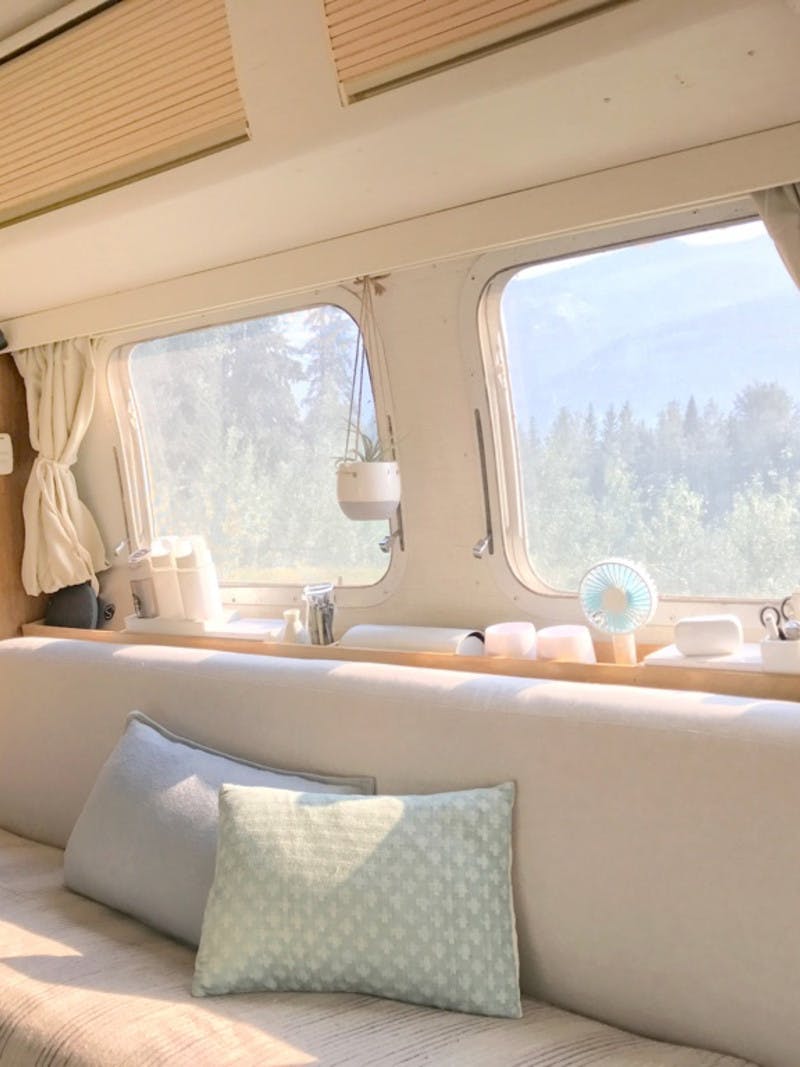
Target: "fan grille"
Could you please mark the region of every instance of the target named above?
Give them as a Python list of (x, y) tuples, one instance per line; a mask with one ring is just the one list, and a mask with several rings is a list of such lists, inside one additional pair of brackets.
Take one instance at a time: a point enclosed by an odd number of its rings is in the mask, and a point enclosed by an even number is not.
[(647, 624), (653, 615), (657, 600), (654, 585), (643, 568), (624, 560), (611, 559), (600, 562), (589, 569), (580, 582), (579, 597), (582, 608), (588, 620), (601, 631), (612, 634), (625, 634), (630, 633)]

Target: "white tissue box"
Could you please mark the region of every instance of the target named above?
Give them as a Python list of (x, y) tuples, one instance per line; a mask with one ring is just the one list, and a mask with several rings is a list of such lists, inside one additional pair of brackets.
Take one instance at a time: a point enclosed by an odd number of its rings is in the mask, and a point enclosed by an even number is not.
[(728, 614), (689, 617), (681, 619), (676, 623), (674, 631), (675, 645), (684, 656), (706, 656), (731, 655), (741, 648), (743, 641), (743, 632), (741, 622), (737, 616)]

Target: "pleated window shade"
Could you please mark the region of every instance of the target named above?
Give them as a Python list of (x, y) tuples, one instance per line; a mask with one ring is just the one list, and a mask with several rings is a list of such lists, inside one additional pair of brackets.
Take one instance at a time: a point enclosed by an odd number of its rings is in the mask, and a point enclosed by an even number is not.
[(0, 144), (4, 166), (0, 175), (0, 226), (48, 210), (244, 140), (247, 136), (247, 122), (236, 76), (224, 0), (123, 0), (0, 65)]
[(322, 0), (342, 100), (351, 102), (402, 83), (437, 71), (598, 12), (631, 0)]

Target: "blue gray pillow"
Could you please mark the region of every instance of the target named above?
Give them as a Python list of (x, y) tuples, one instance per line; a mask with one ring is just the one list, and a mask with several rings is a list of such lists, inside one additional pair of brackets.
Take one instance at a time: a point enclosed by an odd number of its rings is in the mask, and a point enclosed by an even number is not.
[(374, 778), (300, 775), (237, 759), (175, 735), (136, 711), (129, 716), (126, 731), (102, 769), (71, 834), (65, 853), (65, 883), (69, 888), (129, 914), (191, 945), (198, 945), (206, 900), (213, 878), (217, 838), (218, 794), (222, 782), (330, 794), (375, 793)]
[(497, 787), (424, 796), (339, 796), (224, 785), (220, 792), (220, 823), (216, 871), (204, 919), (192, 991), (196, 995), (272, 990), (337, 991), (359, 992), (465, 1012), (511, 1017), (521, 1015), (516, 934), (511, 885), (511, 818), (515, 786), (509, 783)]

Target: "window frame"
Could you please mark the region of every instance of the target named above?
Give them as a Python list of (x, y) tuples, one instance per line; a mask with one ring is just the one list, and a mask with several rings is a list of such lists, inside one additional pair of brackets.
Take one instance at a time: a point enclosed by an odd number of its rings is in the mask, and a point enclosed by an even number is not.
[[(360, 320), (361, 300), (345, 284), (276, 298), (265, 299), (160, 321), (116, 334), (108, 343), (106, 381), (116, 427), (118, 471), (128, 540), (137, 544), (148, 544), (154, 536), (152, 508), (149, 494), (148, 465), (140, 415), (130, 379), (130, 356), (135, 346), (148, 341), (217, 326), (231, 325), (254, 319), (303, 311), (323, 305), (333, 306), (348, 314), (363, 335), (363, 326)], [(343, 609), (372, 607), (384, 603), (399, 587), (405, 567), (405, 553), (398, 537), (391, 537), (386, 570), (376, 583), (368, 585), (336, 585), (335, 592), (337, 606)], [(259, 582), (244, 583), (219, 580), (225, 605), (244, 608), (270, 608), (302, 603), (302, 584)], [(388, 434), (390, 422), (395, 425), (390, 392), (386, 396), (367, 352), (376, 416), (381, 434)], [(393, 517), (389, 522), (387, 532), (395, 532), (403, 518)], [(331, 481), (335, 480), (334, 468), (331, 464)]]
[[(524, 267), (739, 222), (759, 220), (753, 200), (741, 197), (635, 219), (622, 220), (551, 236), (483, 254), (473, 262), (462, 295), (460, 314), (462, 342), (472, 384), (473, 402), (483, 421), (487, 452), (487, 479), (494, 534), (493, 552), (486, 558), (499, 587), (533, 617), (540, 616), (543, 624), (584, 621), (576, 591), (562, 591), (547, 585), (536, 573), (527, 552), (522, 483), (511, 390), (507, 372), (499, 305), (506, 282)], [(659, 594), (659, 605), (651, 623), (644, 631), (645, 639), (660, 643), (670, 641), (675, 622), (688, 614), (734, 612), (741, 618), (747, 639), (755, 640), (763, 636), (758, 613), (764, 601), (730, 596), (707, 597)]]

